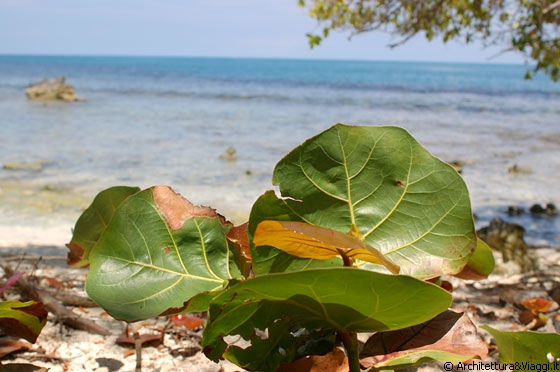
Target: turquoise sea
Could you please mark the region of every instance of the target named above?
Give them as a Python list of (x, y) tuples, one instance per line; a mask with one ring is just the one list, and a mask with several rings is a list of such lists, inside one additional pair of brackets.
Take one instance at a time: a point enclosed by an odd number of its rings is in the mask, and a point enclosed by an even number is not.
[[(100, 189), (119, 184), (145, 186), (168, 184), (196, 204), (210, 205), (239, 222), (246, 216), (254, 200), (267, 189), (271, 189), (271, 173), (276, 162), (291, 149), (309, 137), (339, 122), (349, 124), (402, 126), (413, 134), (429, 151), (445, 160), (465, 162), (463, 174), (471, 193), (473, 207), (481, 225), (496, 215), (509, 219), (503, 212), (512, 204), (527, 209), (534, 203), (554, 203), (560, 207), (560, 86), (541, 74), (530, 80), (523, 80), (526, 66), (520, 65), (257, 59), (132, 57), (0, 56), (0, 164), (39, 164), (38, 169), (0, 169), (0, 241), (7, 245), (32, 241), (64, 244), (79, 212)], [(29, 102), (24, 95), (25, 87), (46, 77), (53, 79), (62, 74), (85, 102)], [(530, 218), (525, 215), (512, 220), (524, 224), (530, 241), (535, 244), (560, 244), (560, 218)], [(237, 150), (237, 160), (231, 163), (220, 158), (229, 146)], [(516, 175), (507, 172), (514, 164), (523, 171)]]

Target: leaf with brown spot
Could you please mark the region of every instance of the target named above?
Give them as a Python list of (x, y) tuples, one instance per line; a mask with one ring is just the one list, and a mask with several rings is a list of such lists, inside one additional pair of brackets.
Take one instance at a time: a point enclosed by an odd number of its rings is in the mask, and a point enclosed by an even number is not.
[[(226, 236), (231, 226), (224, 218), (208, 207), (196, 207), (167, 186), (156, 186), (130, 195), (119, 205), (89, 255), (90, 269), (86, 281), (86, 291), (91, 298), (117, 319), (131, 322), (152, 317), (188, 311), (205, 311), (201, 306), (206, 304), (233, 279), (242, 277), (235, 250)], [(196, 299), (195, 303), (191, 309), (191, 300)]]
[(400, 330), (387, 332), (381, 332), (374, 335), (367, 341), (361, 354), (361, 365), (365, 368), (373, 367), (378, 368), (404, 366), (434, 360), (456, 363), (475, 358), (484, 359), (488, 353), (488, 349), (486, 343), (477, 337), (476, 328), (467, 315), (448, 310), (429, 321), (421, 324)]
[(221, 215), (216, 212), (216, 210), (205, 206), (196, 206), (179, 194), (175, 193), (169, 186), (154, 186), (152, 189), (152, 193), (154, 202), (157, 207), (164, 216), (169, 227), (173, 230), (179, 230), (182, 226), (185, 220), (194, 217), (201, 217), (218, 218), (224, 226), (230, 226), (231, 224)]
[(265, 220), (258, 224), (253, 237), (254, 246), (273, 246), (285, 252), (300, 258), (311, 258), (321, 260), (326, 260), (341, 255), (351, 258), (383, 265), (393, 273), (398, 273), (399, 268), (386, 258), (377, 250), (367, 245), (359, 238), (330, 229), (312, 225), (302, 222)]

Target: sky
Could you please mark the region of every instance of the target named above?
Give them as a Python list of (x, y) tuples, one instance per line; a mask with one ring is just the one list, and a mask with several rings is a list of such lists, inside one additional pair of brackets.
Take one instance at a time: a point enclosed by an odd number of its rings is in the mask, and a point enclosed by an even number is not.
[(485, 49), (479, 44), (465, 46), (459, 43), (428, 42), (421, 37), (416, 37), (400, 47), (391, 49), (386, 45), (399, 40), (383, 33), (369, 33), (356, 36), (349, 40), (348, 33), (333, 32), (319, 47), (310, 50), (305, 33), (320, 32), (321, 28), (297, 4), (297, 0), (74, 0), (0, 0), (0, 54), (90, 55), (244, 57), (368, 60), (523, 63), (523, 57), (513, 53), (501, 54), (499, 49)]

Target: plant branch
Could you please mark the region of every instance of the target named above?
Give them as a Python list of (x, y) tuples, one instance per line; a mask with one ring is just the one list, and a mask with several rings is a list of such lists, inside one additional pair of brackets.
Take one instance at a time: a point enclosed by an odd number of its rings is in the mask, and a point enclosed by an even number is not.
[(560, 0), (553, 3), (548, 6), (543, 10), (543, 14), (546, 14), (558, 7), (560, 7)]
[(346, 350), (349, 366), (349, 372), (360, 372), (361, 370), (359, 359), (359, 345), (356, 333), (351, 332), (339, 331), (339, 335)]
[[(112, 333), (109, 330), (93, 322), (80, 317), (72, 311), (68, 309), (59, 302), (52, 296), (45, 291), (38, 288), (32, 283), (29, 282), (25, 276), (21, 276), (16, 282), (22, 293), (36, 301), (41, 302), (48, 311), (54, 314), (59, 321), (73, 328), (86, 331), (92, 333), (103, 335), (109, 335)], [(6, 265), (2, 267), (8, 276), (12, 276), (15, 271)]]

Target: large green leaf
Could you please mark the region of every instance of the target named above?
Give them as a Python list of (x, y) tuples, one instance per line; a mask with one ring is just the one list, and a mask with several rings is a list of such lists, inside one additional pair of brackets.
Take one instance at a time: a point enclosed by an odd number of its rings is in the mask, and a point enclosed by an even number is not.
[(196, 207), (166, 186), (156, 186), (130, 196), (120, 204), (89, 255), (90, 269), (86, 282), (86, 290), (90, 297), (104, 308), (116, 319), (130, 321), (179, 312), (187, 308), (191, 299), (199, 299), (202, 292), (221, 290), (229, 279), (241, 276), (236, 266), (226, 236), (231, 225), (213, 210), (206, 207)]
[[(299, 344), (299, 334), (302, 329), (311, 330), (317, 329), (350, 332), (371, 332), (398, 329), (423, 322), (446, 310), (451, 302), (451, 295), (437, 286), (406, 276), (384, 274), (352, 268), (316, 269), (258, 276), (233, 286), (216, 297), (210, 305), (209, 318), (202, 343), (208, 356), (214, 360), (224, 357), (244, 368), (252, 370), (274, 370), (281, 361), (290, 361), (294, 346)], [(239, 335), (250, 342), (250, 346), (245, 348), (227, 344), (224, 338), (229, 335)], [(267, 337), (258, 337), (258, 330), (267, 330)]]
[(92, 203), (81, 215), (75, 225), (71, 242), (66, 245), (69, 249), (68, 256), (68, 265), (76, 267), (83, 267), (89, 265), (89, 253), (98, 241), (111, 221), (119, 205), (130, 196), (140, 191), (139, 187), (115, 186), (101, 192), (97, 195)]
[[(489, 332), (495, 338), (498, 348), (500, 362), (506, 364), (513, 366), (515, 371), (552, 370), (560, 368), (560, 334), (535, 332), (531, 331), (517, 332), (510, 332), (500, 331), (484, 324), (481, 328)], [(507, 369), (512, 370), (508, 365)]]
[(31, 342), (35, 342), (42, 329), (46, 323), (48, 313), (44, 308), (42, 303), (31, 301), (26, 302), (14, 301), (5, 301), (0, 303), (0, 329), (5, 333), (12, 337), (23, 338)]
[[(350, 126), (338, 124), (306, 141), (292, 151), (277, 164), (273, 176), (273, 183), (279, 186), (282, 198), (267, 194), (257, 202), (257, 211), (252, 212), (249, 232), (253, 233), (257, 224), (264, 219), (295, 220), (333, 229), (356, 236), (378, 250), (400, 267), (402, 273), (424, 278), (457, 273), (463, 268), (477, 245), (468, 192), (465, 183), (453, 167), (433, 156), (402, 128)], [(269, 263), (258, 255), (258, 247), (255, 272), (267, 272), (268, 266), (259, 267), (261, 262)]]

